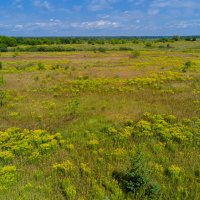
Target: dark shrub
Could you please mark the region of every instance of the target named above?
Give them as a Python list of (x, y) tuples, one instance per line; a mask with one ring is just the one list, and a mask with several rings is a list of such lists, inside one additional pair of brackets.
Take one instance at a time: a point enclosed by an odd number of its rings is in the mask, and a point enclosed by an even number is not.
[(135, 195), (139, 194), (143, 194), (145, 196), (151, 197), (157, 194), (159, 190), (159, 186), (157, 183), (151, 182), (150, 177), (149, 179), (150, 173), (145, 164), (144, 159), (142, 153), (138, 151), (136, 154), (136, 155), (132, 160), (131, 168), (130, 169), (127, 173), (113, 172), (113, 177), (118, 180), (122, 188), (125, 193), (132, 193)]

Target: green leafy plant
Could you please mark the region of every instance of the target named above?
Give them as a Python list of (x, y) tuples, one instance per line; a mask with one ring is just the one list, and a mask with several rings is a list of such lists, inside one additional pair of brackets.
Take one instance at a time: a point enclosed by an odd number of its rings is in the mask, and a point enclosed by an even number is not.
[(77, 199), (76, 198), (76, 193), (77, 195), (76, 189), (77, 188), (73, 186), (70, 179), (68, 178), (66, 178), (62, 180), (60, 184), (60, 187), (61, 189), (64, 197), (65, 195), (66, 199), (73, 200)]
[(132, 58), (136, 58), (140, 56), (141, 55), (140, 51), (134, 50), (136, 51), (133, 51), (131, 52), (131, 56)]
[(5, 167), (1, 167), (0, 170), (0, 192), (3, 191), (7, 190), (8, 189), (16, 182), (17, 178), (16, 167), (14, 166), (3, 166)]
[(0, 70), (4, 69), (3, 68), (3, 64), (0, 60)]
[(119, 182), (126, 193), (132, 193), (135, 195), (141, 194), (145, 196), (152, 196), (156, 194), (159, 190), (159, 186), (158, 184), (151, 181), (150, 178), (150, 172), (146, 166), (142, 153), (139, 151), (138, 150), (135, 156), (132, 160), (131, 164), (131, 168), (125, 174), (116, 172), (113, 173), (114, 178), (116, 178)]
[(175, 165), (171, 165), (167, 170), (168, 175), (171, 179), (172, 178), (173, 181), (177, 180), (178, 181), (182, 181), (183, 179), (183, 171), (179, 166)]
[(104, 53), (106, 52), (106, 48), (100, 47), (98, 49), (99, 52)]
[(67, 105), (65, 109), (67, 113), (68, 114), (72, 117), (74, 117), (79, 114), (80, 108), (80, 100), (78, 99), (72, 99)]
[(38, 70), (44, 70), (45, 69), (45, 65), (42, 63), (38, 63)]
[(192, 62), (191, 61), (187, 61), (187, 63), (186, 61), (182, 69), (182, 72), (187, 72), (188, 69), (192, 67)]
[(0, 106), (2, 106), (6, 103), (7, 95), (7, 94), (4, 90), (0, 89)]

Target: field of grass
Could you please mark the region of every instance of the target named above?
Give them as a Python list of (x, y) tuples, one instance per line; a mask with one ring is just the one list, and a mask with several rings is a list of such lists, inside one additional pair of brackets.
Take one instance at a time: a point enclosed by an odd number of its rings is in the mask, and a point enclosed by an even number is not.
[(23, 200), (65, 199), (70, 200), (116, 200), (153, 199), (200, 200), (200, 40), (194, 42), (182, 41), (174, 42), (167, 47), (161, 43), (157, 43), (150, 47), (145, 47), (144, 43), (136, 44), (110, 45), (104, 46), (104, 50), (99, 49), (102, 45), (94, 45), (95, 49), (91, 50), (91, 45), (66, 45), (64, 46), (85, 49), (80, 51), (66, 52), (1, 52), (0, 57), (0, 188), (0, 199)]

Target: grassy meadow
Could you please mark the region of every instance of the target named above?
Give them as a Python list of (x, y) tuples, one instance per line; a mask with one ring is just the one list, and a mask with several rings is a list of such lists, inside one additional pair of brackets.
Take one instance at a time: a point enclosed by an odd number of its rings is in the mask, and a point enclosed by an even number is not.
[[(0, 52), (0, 196), (1, 200), (114, 200), (142, 200), (149, 199), (200, 200), (200, 40), (194, 41), (181, 41), (169, 44), (159, 42), (148, 45), (144, 43), (132, 44), (77, 44), (59, 45), (68, 48), (76, 48), (76, 51), (43, 52), (17, 51), (17, 47), (11, 47), (9, 52)], [(28, 48), (22, 45), (18, 49)]]

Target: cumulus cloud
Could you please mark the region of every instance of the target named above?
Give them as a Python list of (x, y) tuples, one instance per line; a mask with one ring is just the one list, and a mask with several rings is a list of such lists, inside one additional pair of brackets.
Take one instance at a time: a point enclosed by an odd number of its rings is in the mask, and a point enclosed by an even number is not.
[(83, 30), (100, 29), (109, 29), (118, 28), (120, 25), (116, 22), (109, 21), (105, 20), (89, 21), (83, 22), (73, 22), (71, 23), (63, 22), (57, 19), (50, 19), (49, 21), (37, 22), (32, 23), (22, 24), (13, 25), (12, 30), (15, 31), (23, 31), (21, 30), (27, 31), (46, 30), (60, 30), (79, 29)]
[(11, 30), (16, 31), (26, 31), (43, 30), (51, 30), (59, 28), (60, 28), (64, 25), (59, 21), (61, 20), (55, 19), (51, 19), (48, 21), (38, 22), (22, 24), (13, 25), (13, 29)]
[(119, 23), (105, 20), (98, 20), (96, 21), (85, 22), (79, 23), (72, 23), (71, 26), (75, 28), (91, 29), (98, 29), (113, 28), (118, 28), (120, 26)]
[[(40, 34), (45, 35), (57, 31), (62, 34), (70, 33), (90, 35), (101, 34), (122, 35), (141, 35), (148, 34), (153, 35), (155, 34), (160, 35), (189, 33), (194, 34), (199, 34), (200, 22), (200, 0), (124, 0), (84, 0), (78, 5), (76, 1), (64, 0), (60, 1), (50, 0), (12, 0), (11, 6), (5, 5), (0, 11), (1, 16), (0, 23), (0, 34), (10, 34), (14, 31), (16, 31), (18, 35), (24, 35), (26, 33), (30, 35)], [(40, 10), (35, 16), (35, 9)], [(2, 6), (6, 2), (2, 1)]]

